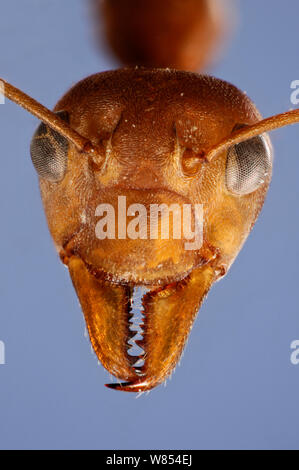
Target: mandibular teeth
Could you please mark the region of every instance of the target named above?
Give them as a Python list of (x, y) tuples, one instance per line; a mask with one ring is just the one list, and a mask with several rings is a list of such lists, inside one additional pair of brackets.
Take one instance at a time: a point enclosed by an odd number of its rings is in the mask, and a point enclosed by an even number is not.
[(140, 345), (143, 339), (143, 322), (144, 318), (143, 314), (142, 299), (144, 294), (149, 290), (143, 287), (134, 287), (132, 295), (130, 300), (132, 317), (130, 319), (130, 329), (134, 335), (128, 341), (130, 348), (128, 351), (128, 355), (133, 357), (131, 359), (136, 358), (136, 362), (132, 364), (132, 367), (137, 368), (135, 372), (139, 375), (142, 373), (138, 369), (144, 365), (144, 359), (141, 357), (144, 356), (145, 352)]

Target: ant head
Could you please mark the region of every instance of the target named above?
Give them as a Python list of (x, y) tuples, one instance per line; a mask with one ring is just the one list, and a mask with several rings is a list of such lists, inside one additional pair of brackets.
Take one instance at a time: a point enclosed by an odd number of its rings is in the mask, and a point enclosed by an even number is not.
[[(163, 381), (177, 363), (198, 307), (214, 281), (225, 274), (240, 249), (255, 221), (264, 200), (271, 177), (272, 159), (271, 146), (265, 131), (299, 121), (299, 110), (263, 120), (253, 104), (242, 92), (226, 82), (199, 75), (173, 71), (128, 69), (95, 75), (80, 82), (59, 101), (53, 113), (10, 85), (5, 83), (4, 91), (7, 96), (43, 120), (32, 142), (32, 158), (39, 175), (43, 201), (51, 233), (63, 261), (67, 264), (84, 312), (93, 345), (104, 366), (120, 379), (129, 380), (122, 390), (148, 390)], [(141, 238), (129, 239), (98, 238), (96, 228), (99, 204), (104, 202), (115, 208), (118, 195), (126, 196), (130, 209), (153, 204), (202, 205), (204, 214), (202, 244), (189, 252), (185, 248), (185, 239)], [(129, 307), (132, 287), (138, 284), (148, 284), (154, 291), (142, 298), (146, 319), (144, 348), (146, 358), (144, 367), (139, 371), (133, 368), (127, 353)], [(147, 215), (139, 224), (139, 235), (146, 225)], [(117, 216), (114, 229), (118, 229), (119, 220)], [(163, 214), (157, 224), (163, 224)], [(168, 227), (173, 230), (173, 218)], [(123, 232), (129, 233), (127, 224)]]
[[(30, 111), (43, 121), (33, 138), (31, 148), (32, 159), (39, 175), (42, 193), (50, 228), (58, 250), (62, 251), (70, 239), (74, 242), (74, 234), (80, 233), (79, 239), (83, 243), (82, 226), (90, 226), (85, 240), (94, 235), (94, 213), (100, 198), (115, 199), (115, 194), (126, 195), (131, 203), (150, 205), (149, 194), (161, 195), (154, 203), (162, 203), (165, 196), (170, 205), (183, 197), (192, 204), (205, 204), (205, 243), (221, 251), (223, 265), (230, 266), (255, 221), (263, 202), (271, 178), (272, 158), (270, 141), (264, 132), (299, 121), (299, 111), (297, 110), (263, 120), (254, 105), (244, 93), (226, 82), (209, 77), (190, 73), (165, 70), (124, 69), (95, 75), (77, 83), (58, 103), (53, 113), (4, 81), (4, 91), (7, 96)], [(168, 257), (169, 253), (177, 253), (177, 257), (164, 273), (165, 279), (171, 271), (178, 277), (205, 259), (202, 252), (186, 254), (180, 245), (164, 245), (160, 239), (161, 245), (153, 247), (145, 242), (141, 251), (146, 258), (140, 266), (146, 266), (154, 248)], [(89, 260), (92, 265), (105, 264), (104, 271), (113, 271), (120, 250), (115, 250), (115, 259), (107, 260), (104, 248), (100, 256)], [(146, 276), (153, 280), (162, 261), (157, 258), (152, 274), (141, 270), (134, 278), (144, 281)], [(138, 251), (141, 240), (132, 242), (132, 250)], [(122, 277), (130, 271), (124, 261)], [(128, 251), (128, 261), (134, 259)]]
[[(33, 139), (31, 147), (32, 158), (39, 175), (42, 195), (51, 232), (59, 251), (75, 249), (95, 270), (100, 270), (114, 279), (151, 284), (159, 279), (171, 281), (178, 279), (205, 260), (208, 246), (222, 253), (218, 262), (227, 268), (232, 262), (249, 232), (260, 210), (271, 178), (272, 156), (269, 140), (264, 135), (254, 137), (217, 153), (217, 157), (209, 160), (210, 151), (222, 141), (258, 122), (261, 116), (246, 95), (229, 83), (209, 77), (183, 72), (140, 69), (125, 69), (91, 76), (75, 85), (58, 103), (55, 109), (57, 115), (66, 120), (74, 131), (88, 140), (96, 152), (84, 152), (48, 126), (41, 124)], [(143, 205), (149, 214), (150, 205), (171, 204), (188, 205), (203, 204), (205, 220), (203, 249), (188, 251), (184, 249), (186, 240), (139, 239), (129, 240), (95, 240), (96, 221), (95, 212), (99, 203), (108, 203), (118, 210), (118, 196), (126, 197), (127, 205)], [(139, 253), (140, 267), (136, 264), (135, 253)], [(153, 252), (161, 254), (153, 261)], [(117, 263), (121, 255), (121, 266)]]

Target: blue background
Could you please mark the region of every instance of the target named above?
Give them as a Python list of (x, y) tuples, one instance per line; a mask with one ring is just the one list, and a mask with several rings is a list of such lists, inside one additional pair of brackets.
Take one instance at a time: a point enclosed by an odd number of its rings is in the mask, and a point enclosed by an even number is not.
[[(29, 157), (29, 142), (38, 121), (8, 100), (0, 109), (1, 168), (0, 175), (0, 298), (0, 338), (6, 345), (6, 365), (0, 367), (0, 449), (52, 448), (117, 449), (183, 448), (188, 449), (256, 449), (299, 448), (299, 367), (290, 363), (290, 343), (299, 337), (298, 292), (298, 206), (299, 188), (298, 127), (294, 126), (271, 133), (275, 150), (275, 167), (272, 185), (262, 213), (244, 248), (226, 278), (213, 288), (196, 321), (182, 361), (169, 383), (140, 398), (106, 389), (103, 383), (111, 381), (106, 371), (97, 362), (84, 335), (84, 321), (67, 272), (56, 256), (43, 213), (36, 176)], [(92, 34), (90, 13), (84, 0), (0, 0), (0, 75), (51, 108), (70, 86), (87, 75), (117, 66), (106, 52), (99, 54)], [(239, 2), (239, 25), (228, 50), (210, 72), (233, 83), (248, 93), (265, 116), (290, 109), (290, 82), (299, 78), (298, 57), (298, 28), (299, 2), (295, 0), (252, 0)]]

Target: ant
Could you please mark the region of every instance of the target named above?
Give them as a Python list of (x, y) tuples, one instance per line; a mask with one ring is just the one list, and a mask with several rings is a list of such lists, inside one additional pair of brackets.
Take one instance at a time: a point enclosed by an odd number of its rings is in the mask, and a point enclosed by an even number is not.
[[(185, 0), (185, 17), (181, 13), (181, 1), (163, 0), (168, 9), (164, 10), (158, 0), (108, 0), (93, 3), (105, 20), (107, 38), (116, 55), (129, 67), (91, 75), (73, 86), (58, 102), (52, 111), (2, 79), (4, 95), (41, 120), (31, 142), (31, 159), (39, 177), (41, 194), (50, 232), (62, 262), (67, 266), (82, 307), (92, 346), (103, 366), (121, 382), (109, 384), (109, 388), (133, 392), (147, 391), (162, 383), (172, 372), (180, 357), (199, 308), (212, 285), (227, 273), (247, 238), (261, 210), (270, 183), (272, 171), (272, 147), (267, 132), (299, 121), (299, 109), (264, 119), (247, 95), (228, 82), (193, 72), (204, 65), (221, 26), (211, 13), (212, 0)], [(184, 248), (190, 237), (162, 237), (162, 227), (167, 223), (174, 234), (175, 224), (174, 206), (179, 209), (189, 207), (193, 215), (195, 206), (203, 207), (202, 244), (191, 251)], [(142, 339), (134, 342), (143, 350), (138, 356), (129, 354), (130, 342), (137, 333), (131, 329), (134, 289), (139, 286), (147, 288), (142, 299), (143, 310)], [(148, 215), (154, 207), (158, 210), (156, 217), (157, 236), (148, 238)], [(106, 219), (101, 219), (101, 236), (96, 236), (98, 217), (105, 214)], [(121, 221), (120, 203), (131, 220)], [(108, 218), (110, 208), (114, 209), (115, 221)], [(134, 236), (128, 239), (129, 223)]]

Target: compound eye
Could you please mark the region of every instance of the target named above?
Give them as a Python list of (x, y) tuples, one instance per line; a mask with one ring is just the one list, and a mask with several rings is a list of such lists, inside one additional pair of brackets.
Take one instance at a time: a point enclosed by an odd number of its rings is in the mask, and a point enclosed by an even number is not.
[[(57, 182), (63, 180), (67, 167), (67, 160), (69, 143), (67, 139), (44, 123), (41, 123), (37, 129), (32, 139), (30, 148), (31, 158), (34, 166), (39, 176), (40, 177), (52, 182)], [(65, 111), (59, 111), (54, 113), (67, 122), (69, 122), (69, 114)]]
[(244, 195), (252, 193), (262, 185), (271, 171), (272, 165), (272, 154), (269, 142), (265, 136), (261, 135), (242, 142), (230, 148), (227, 155), (226, 174), (226, 185), (228, 190), (233, 193), (239, 195)]

